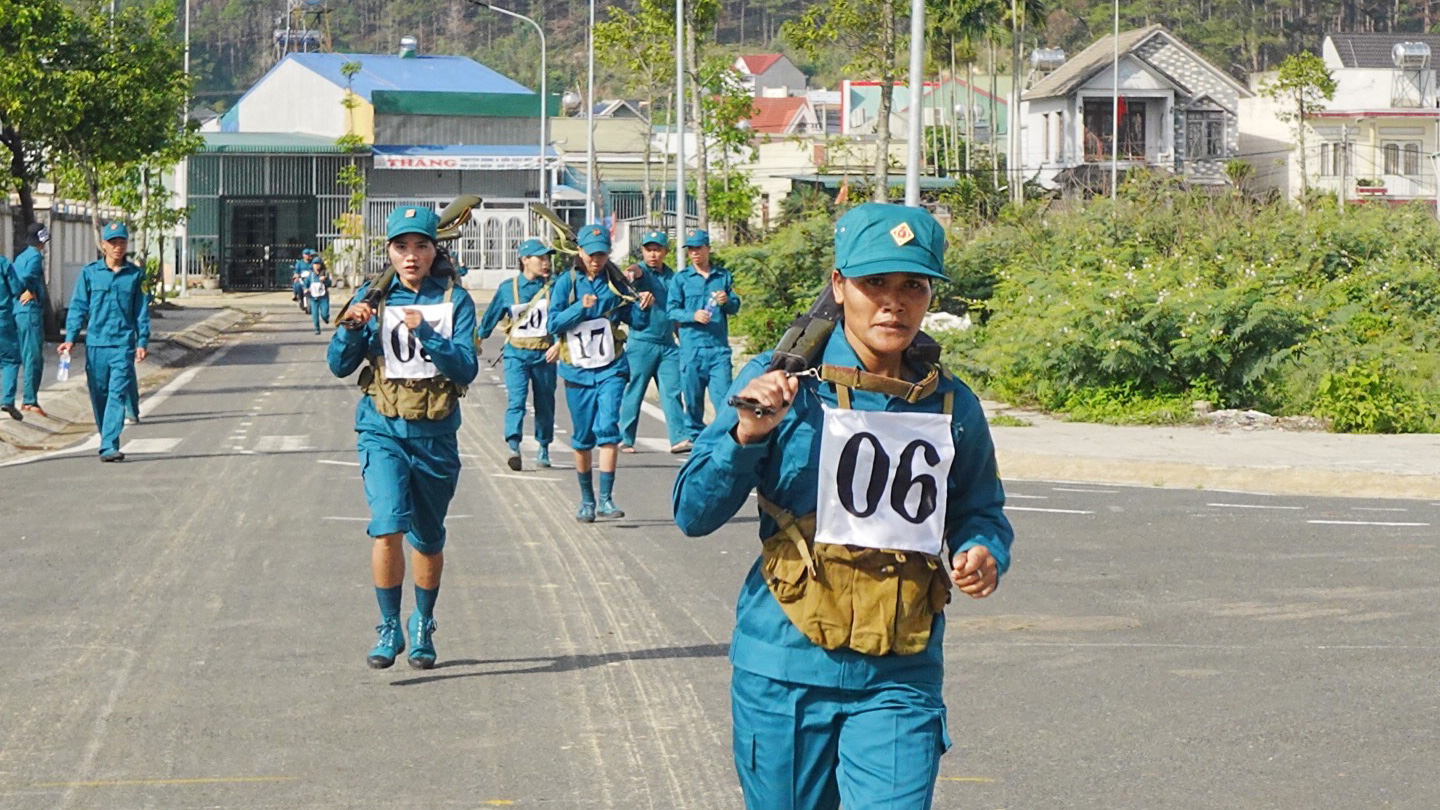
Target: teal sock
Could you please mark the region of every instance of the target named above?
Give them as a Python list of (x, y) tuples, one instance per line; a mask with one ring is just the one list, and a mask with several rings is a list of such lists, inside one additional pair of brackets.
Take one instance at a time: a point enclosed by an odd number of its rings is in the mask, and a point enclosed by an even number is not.
[(433, 617), (434, 608), (438, 595), (439, 589), (426, 589), (416, 585), (414, 588), (416, 603), (416, 609), (419, 614), (425, 617)]
[(375, 591), (382, 619), (398, 619), (401, 611), (402, 585), (388, 588), (376, 587)]
[(579, 483), (582, 503), (594, 503), (595, 499), (593, 483), (593, 472), (588, 471), (586, 472), (577, 472), (577, 476)]
[(615, 479), (615, 472), (609, 472), (601, 471), (599, 476), (600, 486), (600, 495), (602, 500), (607, 500), (611, 498)]

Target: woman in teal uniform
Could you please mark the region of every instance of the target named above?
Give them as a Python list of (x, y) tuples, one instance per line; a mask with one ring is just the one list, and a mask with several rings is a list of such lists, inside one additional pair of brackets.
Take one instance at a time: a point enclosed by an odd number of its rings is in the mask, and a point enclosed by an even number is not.
[(315, 334), (321, 334), (320, 324), (329, 324), (330, 313), (329, 290), (334, 284), (323, 261), (318, 255), (311, 263), (310, 274), (307, 279), (308, 293), (311, 300), (312, 316), (312, 324), (314, 328)]
[(548, 308), (552, 277), (551, 258), (555, 250), (533, 237), (521, 243), (517, 249), (523, 269), (518, 275), (499, 285), (481, 320), (479, 338), (486, 340), (498, 326), (506, 336), (502, 351), (507, 403), (503, 425), (504, 436), (509, 452), (507, 464), (511, 470), (520, 471), (522, 467), (520, 448), (527, 397), (534, 395), (534, 435), (539, 447), (536, 457), (537, 467), (551, 467), (548, 447), (553, 440), (556, 378), (555, 360), (558, 355), (548, 324)]
[(371, 568), (380, 614), (378, 638), (366, 661), (372, 668), (388, 668), (406, 647), (406, 636), (399, 623), (405, 570), (404, 541), (410, 544), (416, 606), (408, 621), (410, 666), (429, 670), (436, 661), (434, 612), (444, 563), (445, 519), (461, 468), (456, 437), (461, 421), (459, 399), (478, 372), (473, 339), (476, 311), (471, 297), (451, 274), (439, 279), (430, 273), (436, 256), (437, 215), (426, 207), (397, 208), (387, 220), (387, 249), (391, 268), (373, 282), (384, 296), (367, 304), (368, 285), (359, 288), (340, 318), (348, 328), (338, 329), (330, 342), (326, 360), (332, 373), (343, 378), (363, 367), (358, 381), (364, 394), (356, 407), (357, 442), (366, 497), (370, 508)]
[[(628, 374), (628, 366), (616, 326), (622, 322), (643, 330), (653, 296), (642, 292), (631, 301), (628, 291), (618, 289), (606, 271), (611, 245), (608, 229), (600, 223), (583, 227), (577, 237), (584, 267), (559, 274), (552, 291), (549, 308), (550, 330), (561, 339), (559, 377), (564, 380), (566, 401), (572, 420), (572, 440), (581, 499), (576, 517), (579, 522), (593, 522), (597, 517), (616, 518), (625, 516), (612, 499), (618, 455), (620, 404)], [(592, 450), (599, 446), (600, 492), (597, 506), (592, 473)]]
[(923, 209), (872, 203), (853, 208), (837, 221), (833, 295), (844, 316), (806, 377), (768, 370), (769, 352), (747, 364), (731, 389), (743, 407), (726, 407), (702, 433), (674, 486), (675, 521), (688, 536), (707, 535), (730, 520), (756, 491), (763, 551), (741, 588), (731, 649), (734, 758), (748, 809), (764, 810), (927, 810), (931, 805), (941, 755), (949, 746), (942, 695), (944, 611), (952, 586), (974, 599), (991, 595), (1009, 564), (1012, 538), (986, 420), (970, 389), (912, 349), (936, 281), (943, 279), (944, 233)]

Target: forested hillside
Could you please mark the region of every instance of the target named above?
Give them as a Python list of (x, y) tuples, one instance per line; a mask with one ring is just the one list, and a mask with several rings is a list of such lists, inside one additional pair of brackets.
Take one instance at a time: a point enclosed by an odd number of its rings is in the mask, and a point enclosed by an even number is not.
[[(1324, 35), (1331, 32), (1419, 32), (1432, 30), (1440, 20), (1440, 0), (1120, 0), (1122, 28), (1162, 22), (1219, 66), (1238, 76), (1269, 68), (1289, 54), (1304, 49), (1317, 50)], [(418, 36), (422, 51), (470, 55), (531, 87), (534, 83), (537, 43), (529, 26), (463, 0), (331, 0), (327, 26), (332, 49), (350, 52), (391, 52), (406, 33)], [(193, 17), (192, 48), (203, 102), (223, 108), (269, 67), (276, 57), (271, 35), (284, 8), (283, 0), (190, 0)], [(552, 87), (577, 87), (583, 82), (589, 5), (581, 0), (509, 0), (507, 7), (538, 20), (547, 33)], [(717, 48), (730, 51), (789, 50), (778, 37), (782, 22), (796, 18), (813, 3), (806, 0), (716, 0), (722, 8), (711, 37)], [(1072, 54), (1111, 30), (1113, 5), (1105, 0), (1039, 0), (1045, 12), (1028, 27), (1024, 47), (1060, 47)], [(998, 40), (1008, 47), (1007, 0), (927, 0), (931, 6), (991, 7)], [(815, 76), (817, 85), (830, 85), (843, 73), (844, 53), (824, 64), (795, 60)], [(600, 0), (596, 14), (603, 19), (611, 7), (628, 7), (625, 1)], [(877, 4), (886, 0), (818, 0), (827, 3)], [(890, 0), (908, 12), (909, 0)], [(135, 2), (177, 2), (173, 0), (131, 0)]]

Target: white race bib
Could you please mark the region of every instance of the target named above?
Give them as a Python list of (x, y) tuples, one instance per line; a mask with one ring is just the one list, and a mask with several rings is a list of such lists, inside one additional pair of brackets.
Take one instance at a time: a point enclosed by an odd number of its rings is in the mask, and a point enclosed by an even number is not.
[(321, 298), (327, 296), (327, 287), (323, 281), (312, 281), (310, 284), (310, 296), (313, 298)]
[(613, 331), (609, 320), (604, 318), (585, 320), (566, 333), (570, 365), (580, 368), (593, 369), (605, 367), (616, 359), (616, 350)]
[(511, 305), (510, 310), (510, 316), (514, 324), (510, 333), (511, 338), (545, 338), (548, 333), (548, 299), (542, 296), (528, 304)]
[(387, 379), (427, 379), (440, 373), (418, 340), (404, 324), (404, 309), (418, 309), (431, 327), (448, 339), (453, 336), (454, 303), (448, 303), (419, 305), (387, 305), (383, 310), (383, 321), (381, 331), (382, 350), (385, 362), (385, 375)]
[(955, 455), (950, 415), (852, 410), (826, 407), (824, 411), (819, 465), (816, 542), (940, 554), (944, 537), (948, 475)]

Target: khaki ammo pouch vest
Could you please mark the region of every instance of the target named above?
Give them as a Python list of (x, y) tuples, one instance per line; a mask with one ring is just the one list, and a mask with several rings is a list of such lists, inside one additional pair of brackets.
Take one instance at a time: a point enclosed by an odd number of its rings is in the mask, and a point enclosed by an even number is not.
[[(780, 528), (762, 542), (761, 571), (767, 586), (788, 618), (810, 641), (827, 650), (847, 648), (866, 655), (908, 655), (921, 652), (928, 646), (934, 617), (949, 602), (951, 583), (948, 566), (942, 558), (917, 552), (876, 549), (860, 546), (815, 542), (816, 513), (798, 516), (760, 495), (759, 506)], [(882, 384), (890, 394), (902, 386), (909, 391), (904, 396), (912, 403), (933, 392), (943, 371), (937, 367), (919, 383), (913, 384), (843, 367), (821, 366), (822, 380), (830, 372), (860, 383), (861, 390), (874, 390)], [(836, 383), (840, 407), (850, 407), (850, 385)], [(943, 412), (948, 415), (953, 411), (953, 394), (946, 393)]]
[[(614, 321), (608, 321), (611, 335), (615, 348), (616, 359), (623, 354), (626, 338), (626, 332), (620, 329)], [(562, 336), (559, 342), (559, 360), (568, 365), (573, 365), (569, 349), (568, 341)], [(575, 282), (578, 280), (579, 272), (571, 269), (572, 277), (569, 300), (566, 306), (573, 305), (577, 299)], [(613, 281), (607, 278), (607, 283), (611, 290), (628, 302), (632, 299), (617, 289)], [(608, 312), (602, 317), (608, 316)]]
[[(449, 416), (458, 405), (459, 398), (465, 395), (467, 387), (440, 375), (424, 379), (389, 380), (385, 378), (383, 356), (371, 355), (367, 366), (361, 370), (358, 380), (359, 389), (371, 398), (377, 411), (385, 417), (411, 420), (440, 420)], [(447, 280), (447, 286), (443, 302), (450, 304), (454, 287), (454, 278)], [(384, 299), (380, 298), (374, 317), (377, 324), (382, 323)]]
[[(519, 318), (506, 316), (508, 321), (505, 327), (507, 338), (507, 344), (519, 349), (536, 349), (541, 350), (548, 349), (554, 342), (550, 336), (540, 337), (515, 337), (511, 334), (515, 326), (527, 315), (536, 302), (548, 296), (551, 285), (548, 280), (537, 293), (529, 300), (518, 314)], [(520, 294), (517, 277), (512, 277), (512, 299), (518, 303)]]

